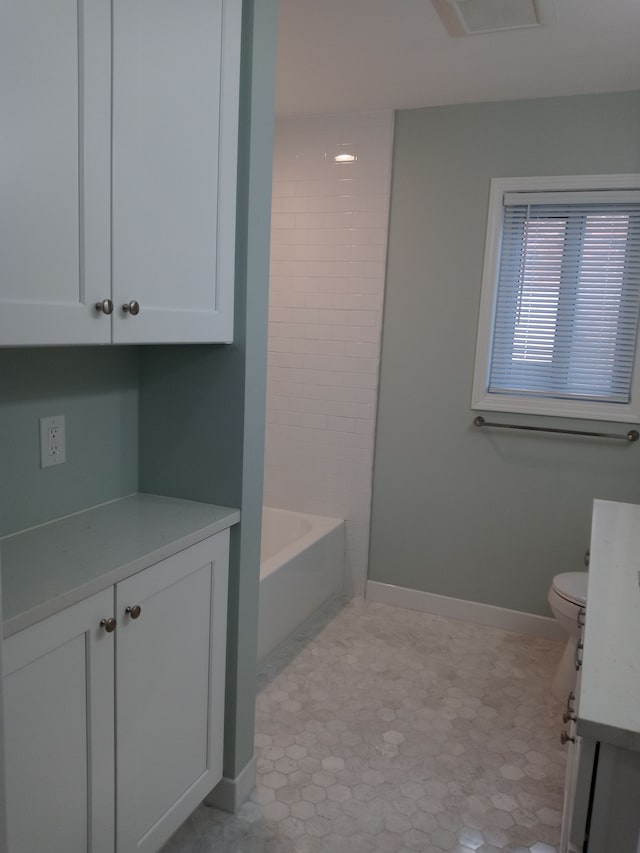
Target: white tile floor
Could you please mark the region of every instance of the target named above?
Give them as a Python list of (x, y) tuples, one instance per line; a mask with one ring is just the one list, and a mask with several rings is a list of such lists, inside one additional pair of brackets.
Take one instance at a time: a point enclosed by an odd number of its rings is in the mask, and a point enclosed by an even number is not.
[(256, 724), (257, 788), (235, 816), (202, 805), (162, 850), (166, 853), (368, 853), (372, 851), (438, 853), (555, 853), (559, 840), (565, 753), (559, 743), (560, 709), (548, 690), (562, 648), (556, 643), (359, 600), (335, 602), (312, 619), (264, 663), (259, 674)]

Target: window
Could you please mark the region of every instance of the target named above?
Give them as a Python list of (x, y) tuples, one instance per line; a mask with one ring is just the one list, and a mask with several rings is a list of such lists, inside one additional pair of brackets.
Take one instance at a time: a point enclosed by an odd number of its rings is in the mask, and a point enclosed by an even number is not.
[(491, 188), (472, 408), (622, 421), (640, 421), (640, 368), (637, 342), (640, 307), (640, 175), (556, 178), (493, 179)]

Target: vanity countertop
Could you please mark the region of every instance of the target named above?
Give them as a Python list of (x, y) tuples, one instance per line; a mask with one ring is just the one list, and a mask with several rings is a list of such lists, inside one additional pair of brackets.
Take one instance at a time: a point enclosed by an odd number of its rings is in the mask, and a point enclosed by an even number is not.
[(241, 517), (238, 509), (141, 493), (107, 503), (0, 539), (0, 565), (2, 574), (3, 634), (7, 637), (139, 571), (237, 523)]
[(590, 566), (579, 705), (578, 734), (628, 749), (640, 750), (640, 582), (640, 506), (596, 499), (593, 511)]

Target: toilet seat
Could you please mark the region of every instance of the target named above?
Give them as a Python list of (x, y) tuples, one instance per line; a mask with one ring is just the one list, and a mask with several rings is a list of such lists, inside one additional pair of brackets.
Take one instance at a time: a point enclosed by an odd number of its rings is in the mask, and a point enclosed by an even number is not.
[(552, 583), (552, 588), (557, 595), (569, 602), (579, 607), (584, 607), (587, 599), (588, 572), (567, 572), (555, 576)]
[(552, 612), (560, 627), (567, 634), (567, 642), (552, 684), (552, 693), (558, 700), (565, 701), (568, 693), (575, 690), (576, 680), (576, 654), (584, 618), (579, 618), (586, 613), (588, 578), (587, 572), (567, 572), (554, 576), (548, 595), (548, 599)]

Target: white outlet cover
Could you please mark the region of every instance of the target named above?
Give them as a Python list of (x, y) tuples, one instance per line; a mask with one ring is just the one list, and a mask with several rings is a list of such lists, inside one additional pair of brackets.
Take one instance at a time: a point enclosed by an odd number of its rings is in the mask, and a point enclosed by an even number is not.
[(63, 464), (66, 460), (66, 440), (65, 419), (64, 415), (59, 415), (40, 418), (40, 467), (44, 468), (56, 465)]

